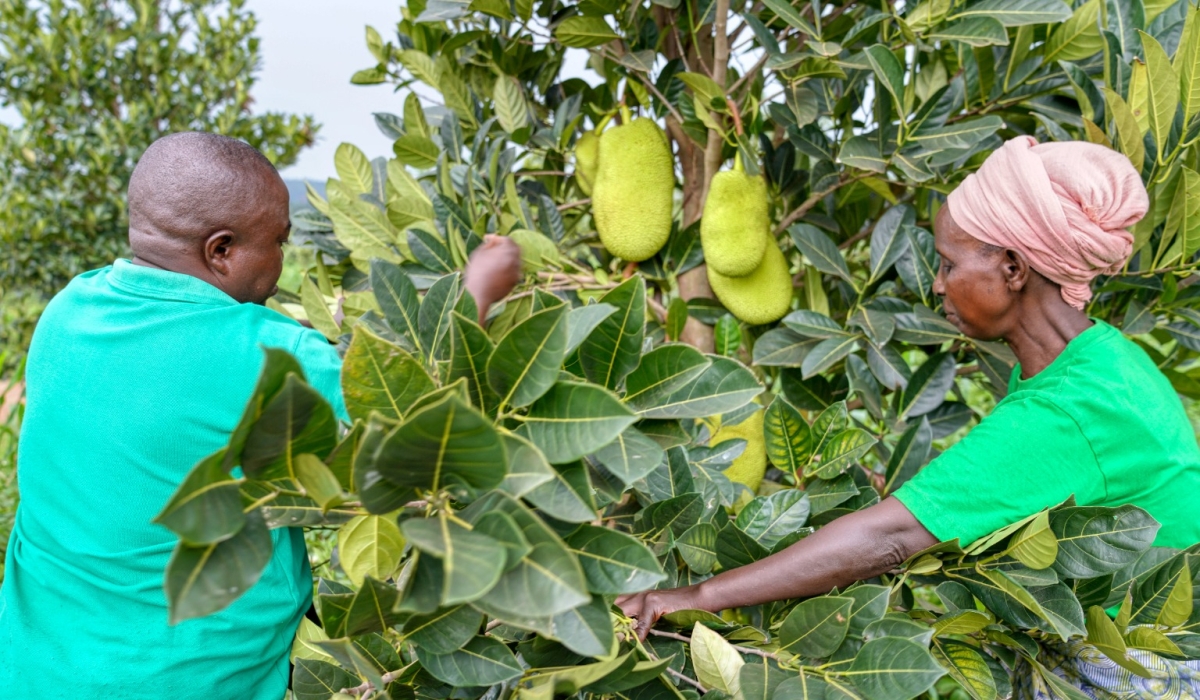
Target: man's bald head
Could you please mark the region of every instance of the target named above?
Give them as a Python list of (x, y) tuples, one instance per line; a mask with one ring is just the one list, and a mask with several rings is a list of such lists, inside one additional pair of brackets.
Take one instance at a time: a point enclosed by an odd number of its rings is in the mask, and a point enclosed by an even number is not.
[(278, 279), (278, 269), (267, 284), (260, 278), (272, 272), (259, 266), (237, 265), (237, 259), (246, 262), (251, 257), (262, 259), (286, 239), (288, 227), (288, 192), (274, 167), (261, 153), (244, 142), (212, 133), (186, 132), (161, 137), (144, 152), (132, 174), (128, 188), (129, 238), (136, 262), (196, 276), (215, 285), (240, 301), (263, 301)]

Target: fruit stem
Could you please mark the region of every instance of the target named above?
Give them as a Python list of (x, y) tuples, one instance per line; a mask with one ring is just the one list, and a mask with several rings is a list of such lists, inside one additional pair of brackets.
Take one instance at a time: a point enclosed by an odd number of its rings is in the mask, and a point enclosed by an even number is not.
[(632, 122), (632, 116), (630, 108), (623, 102), (619, 106), (621, 118), (621, 122), (623, 125)]
[(735, 157), (733, 167), (733, 172), (744, 173), (744, 167), (743, 163), (740, 149), (735, 152)]
[(606, 115), (602, 118), (596, 126), (594, 130), (598, 136), (613, 118), (615, 116), (615, 112)]

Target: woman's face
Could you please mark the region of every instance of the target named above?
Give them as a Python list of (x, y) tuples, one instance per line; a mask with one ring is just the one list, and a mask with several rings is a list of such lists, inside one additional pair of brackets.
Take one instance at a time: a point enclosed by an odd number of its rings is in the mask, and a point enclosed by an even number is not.
[(942, 260), (934, 282), (933, 291), (943, 298), (943, 306), (947, 319), (968, 337), (985, 340), (993, 340), (1003, 336), (1014, 300), (1005, 271), (1011, 263), (1005, 250), (986, 245), (968, 234), (952, 219), (949, 206), (943, 206), (934, 220), (935, 246)]

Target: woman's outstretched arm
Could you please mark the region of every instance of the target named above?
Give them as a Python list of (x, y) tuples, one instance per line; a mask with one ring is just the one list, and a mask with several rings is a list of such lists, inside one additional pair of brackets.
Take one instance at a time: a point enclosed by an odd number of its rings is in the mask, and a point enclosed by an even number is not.
[(617, 603), (626, 614), (638, 619), (637, 632), (643, 640), (660, 616), (679, 609), (700, 609), (712, 611), (754, 605), (777, 600), (818, 595), (890, 571), (916, 553), (937, 543), (937, 539), (923, 527), (902, 503), (894, 498), (888, 498), (877, 505), (839, 518), (781, 552), (751, 564), (724, 572), (699, 584), (676, 589), (644, 592), (618, 598)]

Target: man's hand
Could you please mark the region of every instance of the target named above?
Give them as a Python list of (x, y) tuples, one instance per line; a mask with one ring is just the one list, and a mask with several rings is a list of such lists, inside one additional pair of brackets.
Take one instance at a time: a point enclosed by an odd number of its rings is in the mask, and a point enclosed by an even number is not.
[(479, 309), (479, 323), (483, 324), (490, 306), (504, 298), (521, 279), (521, 252), (519, 246), (509, 238), (495, 235), (486, 235), (482, 244), (472, 252), (464, 273), (466, 288), (475, 300)]
[(636, 631), (639, 639), (645, 640), (650, 630), (661, 616), (678, 610), (695, 609), (704, 609), (700, 599), (698, 586), (687, 587), (665, 590), (655, 590), (617, 597), (616, 603), (626, 616), (637, 619)]

